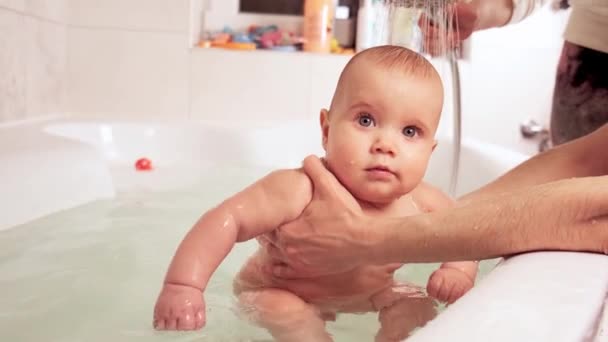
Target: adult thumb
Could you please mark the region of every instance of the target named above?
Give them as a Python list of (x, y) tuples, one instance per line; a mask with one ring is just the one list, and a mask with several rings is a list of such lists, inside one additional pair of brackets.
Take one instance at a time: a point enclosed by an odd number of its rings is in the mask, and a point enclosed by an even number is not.
[(303, 160), (303, 168), (305, 172), (311, 180), (313, 184), (313, 197), (326, 197), (329, 195), (334, 195), (342, 191), (346, 191), (339, 181), (337, 179), (327, 168), (321, 159), (314, 155), (310, 155)]

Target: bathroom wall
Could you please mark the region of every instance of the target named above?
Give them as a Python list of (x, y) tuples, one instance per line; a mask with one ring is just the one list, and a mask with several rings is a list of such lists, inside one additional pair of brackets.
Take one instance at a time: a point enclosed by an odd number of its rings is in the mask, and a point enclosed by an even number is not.
[[(487, 141), (494, 141), (516, 147), (521, 150), (536, 152), (537, 143), (521, 139), (519, 132), (519, 124), (526, 119), (534, 119), (548, 127), (555, 74), (563, 41), (562, 36), (570, 11), (554, 11), (547, 5), (535, 12), (532, 16), (517, 24), (504, 27), (475, 33), (472, 38), (472, 52), (469, 60), (463, 61), (464, 91), (463, 97), (464, 119), (463, 129), (467, 135), (471, 135)], [(479, 127), (491, 127), (492, 129), (479, 129)]]
[[(283, 53), (263, 51), (230, 51), (214, 49), (192, 49), (202, 21), (217, 27), (225, 20), (243, 24), (254, 17), (238, 14), (238, 0), (215, 0), (205, 5), (204, 0), (70, 0), (69, 29), (68, 112), (76, 116), (112, 118), (151, 118), (156, 120), (223, 119), (255, 120), (316, 118), (321, 107), (328, 105), (340, 70), (348, 60), (346, 56)], [(568, 12), (555, 13), (546, 7), (521, 23), (507, 28), (476, 33), (472, 39), (472, 54), (460, 63), (463, 86), (464, 135), (514, 147), (521, 151), (535, 153), (537, 144), (520, 138), (519, 123), (531, 117), (543, 123), (548, 121), (554, 72), (559, 54), (562, 32)], [(450, 70), (443, 60), (433, 60), (447, 84), (446, 116), (442, 126), (447, 129), (451, 123)], [(200, 16), (200, 8), (210, 9), (206, 16)], [(265, 21), (270, 22), (276, 17), (266, 17)], [(293, 17), (282, 18), (293, 22)]]
[(185, 118), (188, 113), (189, 79), (190, 60), (189, 49), (189, 36), (190, 0), (70, 0), (69, 31), (68, 110), (69, 114), (117, 119), (124, 118), (147, 118), (168, 119)]
[(18, 120), (24, 120), (59, 114), (64, 111), (66, 100), (67, 30), (66, 21), (68, 9), (68, 0), (0, 0), (0, 123)]
[[(519, 132), (520, 123), (529, 119), (534, 119), (547, 126), (549, 118), (555, 71), (562, 44), (562, 34), (570, 11), (555, 11), (547, 4), (521, 23), (497, 29), (476, 32), (471, 39), (471, 53), (459, 62), (462, 83), (464, 130), (465, 135), (513, 147), (523, 152), (536, 153), (538, 142), (523, 139)], [(199, 57), (193, 59), (194, 67), (193, 109), (195, 117), (216, 116), (221, 114), (237, 116), (243, 111), (257, 115), (262, 111), (267, 117), (272, 112), (268, 98), (280, 102), (274, 115), (317, 115), (318, 107), (327, 105), (340, 68), (344, 63), (340, 57), (333, 56), (312, 58), (273, 58), (267, 55), (250, 56), (242, 53), (226, 53), (227, 57), (223, 59), (217, 55), (198, 51)], [(238, 0), (211, 1), (207, 18), (207, 26), (215, 29), (222, 28), (222, 21), (238, 27), (251, 18), (238, 13)], [(446, 113), (442, 126), (449, 129), (451, 124), (451, 78), (450, 69), (446, 61), (434, 58), (433, 62), (446, 82)], [(224, 103), (222, 94), (243, 94), (245, 101)], [(255, 98), (268, 99), (264, 102), (252, 105), (259, 111), (246, 110)], [(244, 93), (232, 90), (242, 89), (246, 83), (250, 90)], [(259, 77), (260, 68), (265, 68), (267, 77)], [(203, 105), (210, 105), (213, 109), (205, 113)], [(309, 99), (307, 108), (302, 102), (307, 95)], [(292, 66), (288, 75), (284, 71), (288, 64)], [(236, 79), (242, 80), (240, 86), (236, 84)], [(294, 21), (293, 16), (284, 19)], [(198, 75), (206, 75), (203, 81)], [(196, 87), (206, 84), (207, 88)], [(279, 79), (272, 79), (275, 74)], [(303, 88), (306, 83), (309, 89)]]

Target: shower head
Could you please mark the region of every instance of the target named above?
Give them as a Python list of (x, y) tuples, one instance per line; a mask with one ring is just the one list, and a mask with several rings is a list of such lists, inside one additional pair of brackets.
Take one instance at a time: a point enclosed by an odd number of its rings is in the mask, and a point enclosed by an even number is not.
[[(461, 58), (468, 54), (469, 46), (452, 47), (451, 43), (455, 31), (450, 28), (457, 28), (456, 15), (453, 5), (458, 2), (467, 3), (472, 0), (366, 0), (366, 6), (370, 6), (365, 13), (364, 19), (371, 15), (374, 25), (363, 25), (363, 27), (369, 27), (373, 30), (365, 43), (358, 47), (358, 50), (374, 45), (386, 44), (401, 45), (420, 53), (430, 53), (436, 56), (453, 56), (457, 58)], [(435, 26), (437, 33), (432, 39), (426, 40), (425, 34), (427, 25)], [(425, 20), (421, 20), (421, 16), (425, 16)]]

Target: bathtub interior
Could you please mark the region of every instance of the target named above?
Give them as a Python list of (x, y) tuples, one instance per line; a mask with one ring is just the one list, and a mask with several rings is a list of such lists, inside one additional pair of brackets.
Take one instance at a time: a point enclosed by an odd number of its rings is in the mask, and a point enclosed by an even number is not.
[[(311, 153), (322, 155), (319, 130), (313, 122), (227, 124), (221, 123), (169, 124), (86, 122), (60, 121), (39, 127), (45, 134), (63, 143), (71, 142), (93, 147), (110, 176), (113, 195), (49, 215), (0, 233), (0, 275), (0, 282), (3, 292), (0, 331), (11, 340), (69, 339), (94, 341), (175, 340), (231, 341), (268, 338), (267, 332), (240, 321), (233, 310), (231, 290), (231, 278), (256, 247), (253, 241), (238, 244), (216, 272), (206, 293), (209, 319), (206, 329), (194, 334), (160, 333), (150, 329), (151, 312), (167, 265), (178, 243), (202, 212), (274, 169), (299, 166), (303, 157)], [(458, 191), (468, 191), (495, 177), (516, 161), (498, 157), (501, 153), (487, 154), (481, 147), (469, 142), (463, 146), (461, 175), (466, 179)], [(337, 340), (370, 341), (378, 327), (377, 314), (345, 315), (327, 326)], [(430, 182), (447, 190), (451, 158), (450, 139), (441, 136), (426, 177)], [(401, 268), (396, 277), (422, 285), (438, 264), (420, 264)], [(155, 167), (152, 172), (136, 172), (132, 165), (139, 157), (150, 157)], [(485, 274), (493, 267), (495, 260), (483, 262), (481, 274)], [(28, 329), (33, 323), (38, 329)]]
[[(181, 173), (183, 181), (196, 177), (196, 169), (213, 165), (248, 165), (269, 170), (280, 168), (298, 168), (305, 156), (312, 154), (320, 156), (324, 154), (321, 144), (321, 134), (317, 122), (303, 121), (253, 123), (249, 122), (231, 123), (206, 121), (188, 125), (176, 124), (153, 124), (131, 123), (111, 124), (100, 122), (63, 123), (46, 126), (44, 130), (50, 134), (84, 142), (93, 146), (100, 152), (110, 168), (118, 171), (113, 174), (118, 190), (150, 179), (149, 186), (162, 186), (168, 182), (180, 180), (174, 177), (163, 177), (164, 171)], [(462, 145), (458, 183), (454, 196), (458, 196), (473, 190), (489, 182), (513, 166), (525, 160), (528, 156), (491, 144), (466, 138)], [(438, 145), (431, 158), (425, 177), (426, 181), (448, 192), (451, 176), (453, 148), (451, 135), (437, 134)], [(144, 175), (132, 172), (133, 161), (144, 156), (152, 160), (156, 168), (155, 172)], [(123, 177), (136, 175), (123, 182)]]

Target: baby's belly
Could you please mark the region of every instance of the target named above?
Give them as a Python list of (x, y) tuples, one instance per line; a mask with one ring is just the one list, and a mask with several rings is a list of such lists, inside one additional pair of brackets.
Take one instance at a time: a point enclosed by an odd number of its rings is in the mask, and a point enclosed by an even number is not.
[(362, 307), (371, 305), (369, 299), (375, 294), (393, 285), (393, 272), (399, 268), (400, 264), (366, 266), (345, 273), (302, 280), (280, 280), (267, 275), (261, 268), (269, 261), (261, 249), (243, 267), (235, 279), (235, 290), (238, 294), (243, 291), (267, 288), (279, 288), (292, 292), (307, 302), (329, 310), (363, 311), (370, 310), (372, 307)]

